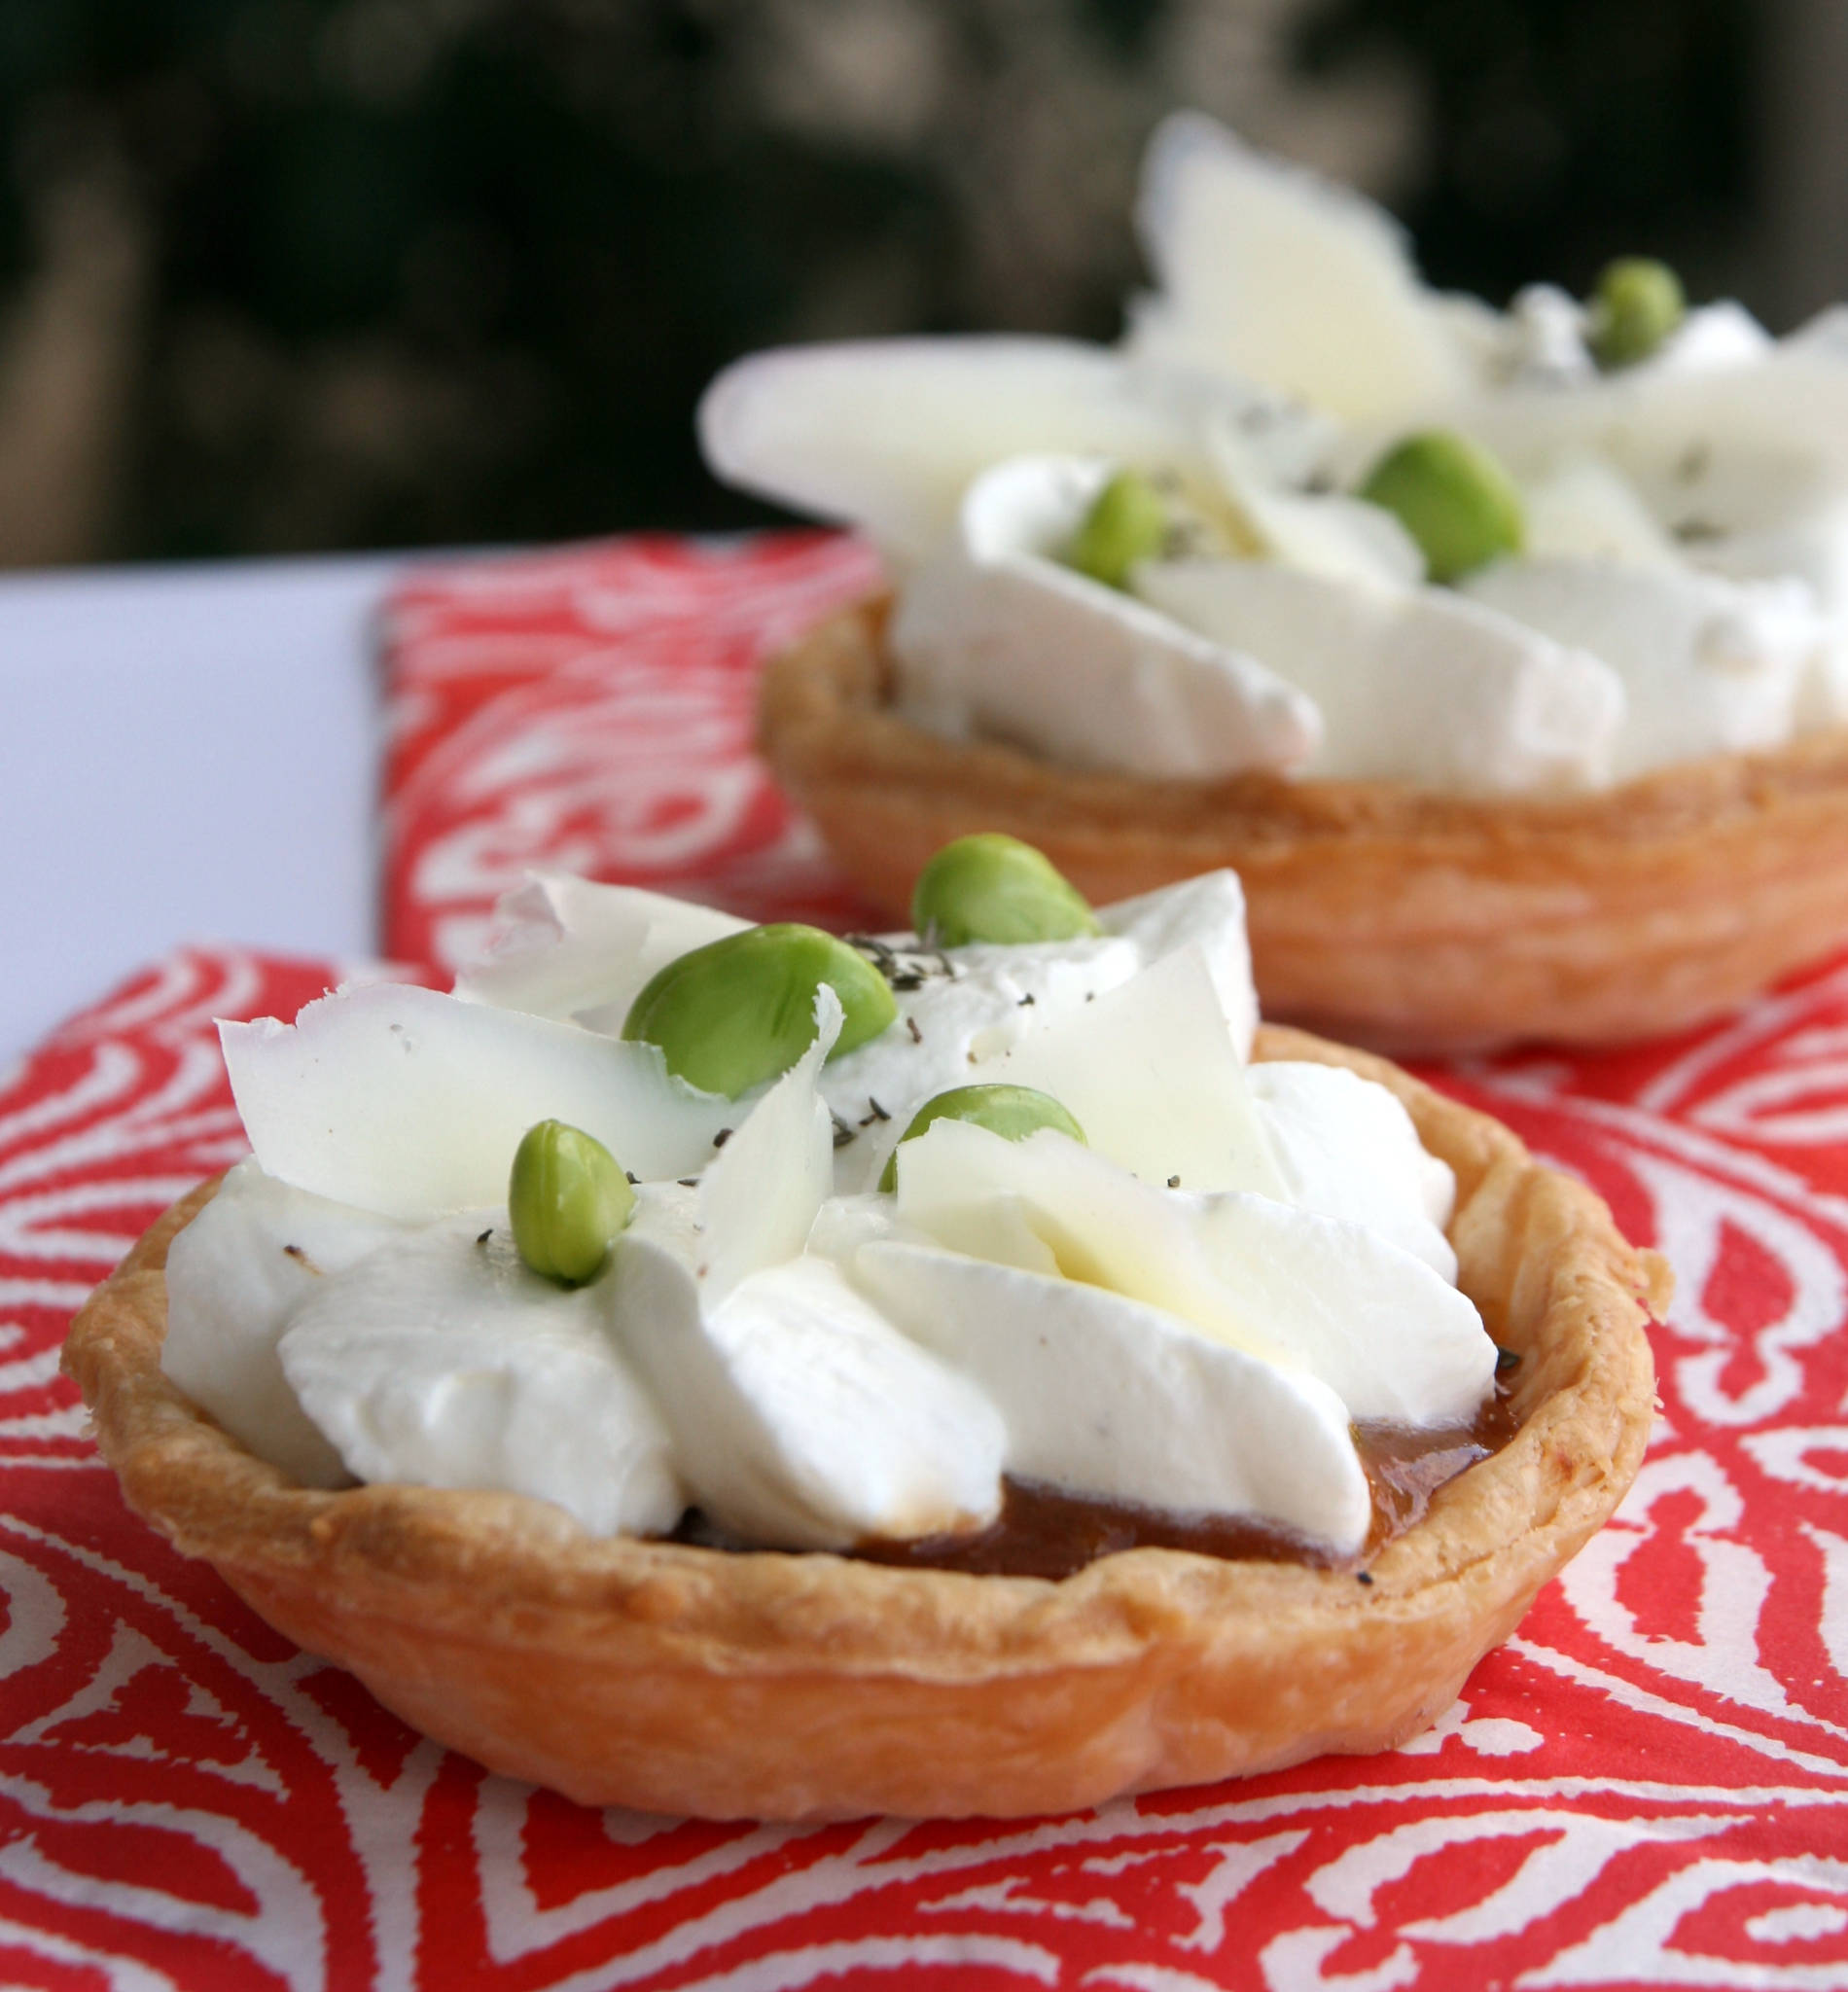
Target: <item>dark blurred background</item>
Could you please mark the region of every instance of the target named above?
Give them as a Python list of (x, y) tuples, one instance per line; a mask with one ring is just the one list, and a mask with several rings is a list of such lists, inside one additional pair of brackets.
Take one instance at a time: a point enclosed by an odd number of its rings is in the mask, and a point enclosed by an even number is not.
[(1737, 294), (1780, 330), (1848, 282), (1848, 6), (1841, 0), (0, 0), (0, 564), (523, 541), (639, 526), (728, 527), (767, 516), (710, 482), (692, 445), (691, 409), (713, 371), (738, 353), (777, 341), (927, 329), (1037, 328), (1110, 338), (1140, 271), (1128, 217), (1138, 154), (1164, 110), (1191, 103), (1225, 118), (1249, 138), (1371, 190), (1405, 217), (1431, 277), (1500, 300), (1539, 276), (1582, 288), (1608, 255), (1648, 250), (1678, 262), (1695, 295)]

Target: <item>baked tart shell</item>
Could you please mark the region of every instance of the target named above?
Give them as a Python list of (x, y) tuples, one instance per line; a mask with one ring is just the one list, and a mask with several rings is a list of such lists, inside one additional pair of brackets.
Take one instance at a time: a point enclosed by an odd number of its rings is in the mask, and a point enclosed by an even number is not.
[(1669, 1275), (1656, 1255), (1628, 1248), (1593, 1192), (1534, 1161), (1510, 1132), (1371, 1057), (1266, 1026), (1259, 1055), (1321, 1058), (1384, 1082), (1408, 1105), (1425, 1144), (1457, 1171), (1460, 1277), (1498, 1343), (1518, 1353), (1511, 1441), (1439, 1490), (1424, 1517), (1357, 1572), (1145, 1548), (1107, 1556), (1061, 1583), (897, 1568), (819, 1553), (730, 1552), (664, 1542), (591, 1538), (558, 1508), (521, 1496), (384, 1484), (333, 1492), (302, 1489), (246, 1451), (167, 1381), (160, 1369), (168, 1245), (215, 1191), (206, 1183), (158, 1221), (74, 1321), (63, 1357), (129, 1504), (188, 1554), (206, 1558), (263, 1618), (302, 1647), (351, 1670), (388, 1709), (493, 1770), (541, 1783), (580, 1801), (720, 1818), (1033, 1815), (1094, 1805), (1120, 1795), (1275, 1769), (1328, 1752), (1368, 1754), (1408, 1740), (1452, 1701), (1476, 1659), (1510, 1634), (1541, 1587), (1611, 1513), (1637, 1472), (1652, 1419), (1653, 1377), (1644, 1320), (1666, 1306)]
[(1385, 782), (1292, 781), (1272, 775), (1159, 780), (1061, 767), (1002, 742), (942, 740), (897, 716), (880, 600), (829, 620), (767, 667), (759, 703), (759, 744), (786, 790), (816, 822), (843, 870), (901, 926), (917, 872), (942, 843), (970, 832), (1005, 830), (1038, 846), (1097, 905), (1225, 866), (1243, 880), (1256, 979), (1265, 1014), (1391, 1051), (1458, 1051), (1525, 1038), (1602, 1043), (1663, 1035), (1719, 1014), (1848, 939), (1848, 728), (1805, 737), (1776, 751), (1685, 763), (1599, 794), (1546, 800), (1443, 796)]

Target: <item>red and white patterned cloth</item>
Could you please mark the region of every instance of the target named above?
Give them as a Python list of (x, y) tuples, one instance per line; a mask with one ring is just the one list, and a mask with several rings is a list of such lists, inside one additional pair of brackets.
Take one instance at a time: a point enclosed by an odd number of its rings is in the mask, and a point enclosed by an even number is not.
[[(945, 1985), (1197, 1992), (1197, 1988), (1744, 1987), (1814, 1992), (1848, 1984), (1848, 962), (1824, 968), (1709, 1032), (1619, 1055), (1529, 1055), (1432, 1075), (1600, 1189), (1631, 1237), (1668, 1252), (1681, 1291), (1655, 1340), (1665, 1411), (1635, 1492), (1433, 1731), (1400, 1752), (1145, 1799), (1052, 1823), (748, 1828), (592, 1812), (482, 1771), (414, 1736), (342, 1674), (293, 1649), (124, 1511), (54, 1365), (69, 1312), (161, 1206), (242, 1150), (208, 1020), (293, 1011), (338, 976), (335, 966), (192, 950), (175, 955), (60, 1031), (0, 1085), (0, 1985), (54, 1988), (543, 1988)], [(475, 941), (493, 896), (534, 862), (670, 886), (752, 912), (853, 916), (820, 851), (747, 757), (752, 672), (763, 650), (867, 584), (866, 556), (841, 541), (803, 535), (719, 548), (641, 541), (434, 572), (405, 589), (392, 615), (387, 944), (401, 958), (449, 962)]]

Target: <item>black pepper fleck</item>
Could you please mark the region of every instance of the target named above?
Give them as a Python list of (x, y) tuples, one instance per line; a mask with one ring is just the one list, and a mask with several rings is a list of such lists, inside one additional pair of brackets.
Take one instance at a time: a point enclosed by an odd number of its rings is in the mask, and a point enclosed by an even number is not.
[(1710, 445), (1704, 441), (1695, 441), (1683, 454), (1675, 465), (1674, 475), (1678, 481), (1686, 484), (1699, 481), (1711, 468), (1712, 452)]
[(1722, 528), (1712, 521), (1698, 516), (1690, 516), (1676, 522), (1672, 529), (1675, 537), (1684, 544), (1701, 544), (1724, 537)]
[(493, 1227), (490, 1227), (478, 1235), (476, 1242), (478, 1246), (485, 1246), (491, 1238), (493, 1233)]
[(1369, 1586), (1374, 1583), (1370, 1573), (1364, 1571), (1356, 1573), (1358, 1583)]
[(719, 1129), (713, 1138), (712, 1145), (715, 1150), (722, 1149), (731, 1136), (733, 1130), (728, 1127)]
[(915, 1017), (907, 1016), (906, 1020), (906, 1026), (912, 1041), (917, 1044), (922, 1044), (922, 1034)]
[(893, 949), (879, 938), (868, 935), (853, 934), (845, 937), (846, 944), (867, 955), (885, 973), (888, 967), (896, 958)]
[(1178, 1173), (1167, 1178), (1167, 1186), (1170, 1190), (1181, 1188), (1181, 1177)]

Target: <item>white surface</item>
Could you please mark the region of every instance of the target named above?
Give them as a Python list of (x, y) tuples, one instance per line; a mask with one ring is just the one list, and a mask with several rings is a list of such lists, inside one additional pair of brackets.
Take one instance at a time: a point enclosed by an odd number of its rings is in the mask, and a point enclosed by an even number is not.
[(5, 977), (0, 977), (0, 1070), (67, 1015), (184, 941), (224, 941), (310, 955), (362, 956), (376, 948), (376, 766), (380, 735), (373, 622), (399, 557), (357, 557), (40, 574), (0, 581), (0, 924), (7, 937)]

